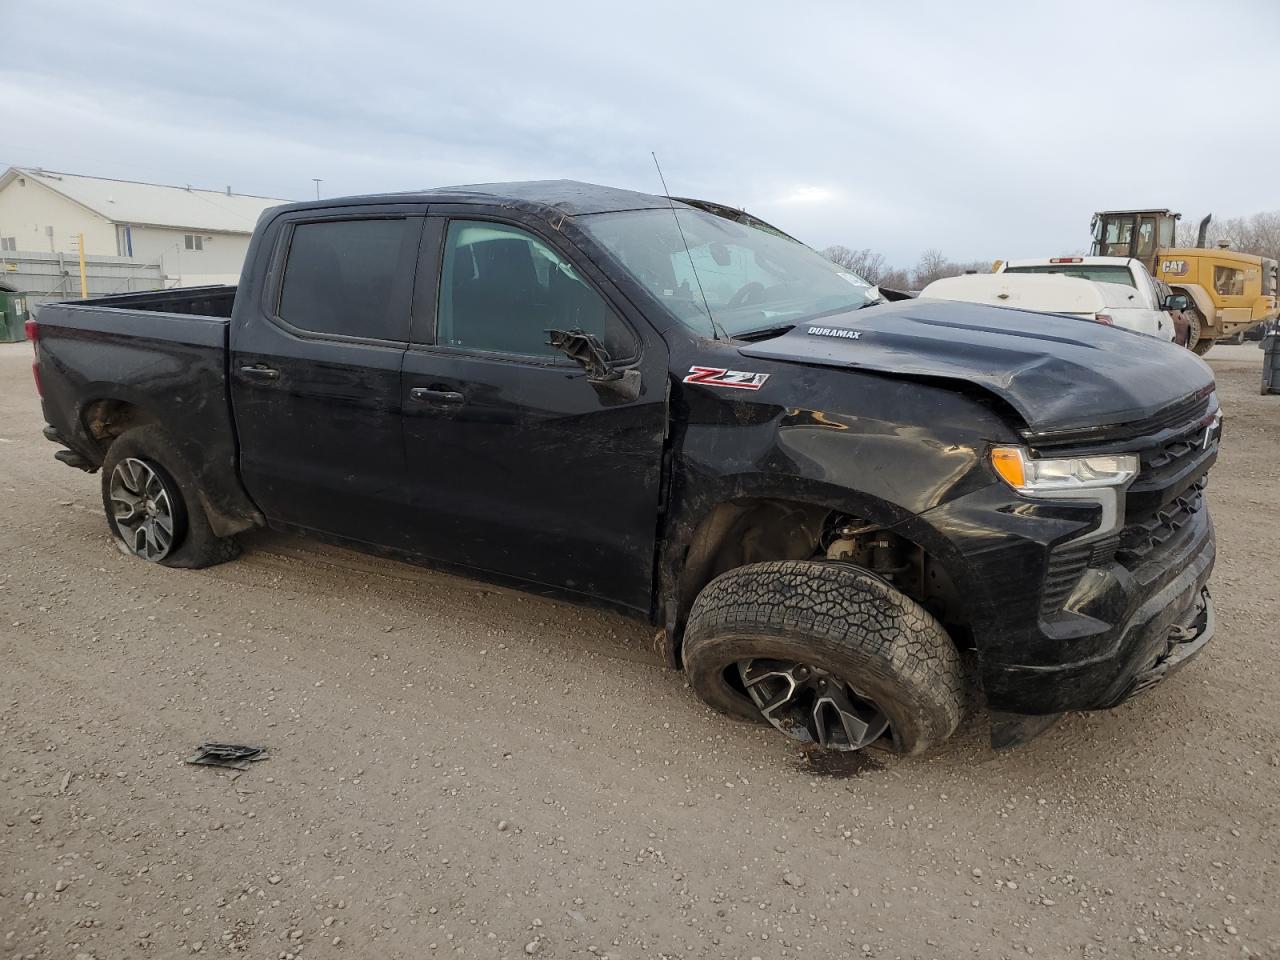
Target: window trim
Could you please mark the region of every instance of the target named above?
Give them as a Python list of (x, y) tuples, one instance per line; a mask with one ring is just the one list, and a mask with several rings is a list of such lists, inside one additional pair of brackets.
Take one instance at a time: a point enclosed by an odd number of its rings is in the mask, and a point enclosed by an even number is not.
[(408, 347), (409, 339), (390, 339), (314, 331), (293, 324), (279, 314), (293, 236), (297, 227), (304, 224), (375, 220), (401, 220), (407, 222), (396, 265), (388, 311), (404, 314), (406, 336), (412, 337), (413, 284), (425, 217), (421, 208), (399, 211), (353, 210), (344, 209), (318, 215), (309, 210), (301, 212), (301, 216), (288, 218), (281, 224), (274, 251), (270, 261), (272, 277), (264, 292), (263, 311), (268, 321), (290, 335), (310, 341), (403, 347)]
[[(415, 323), (408, 349), (551, 369), (556, 368), (579, 369), (577, 362), (565, 357), (488, 350), (438, 343), (440, 299), (443, 293), (443, 266), (450, 226), (454, 221), (493, 223), (524, 232), (540, 241), (572, 265), (582, 282), (598, 296), (631, 338), (632, 350), (624, 356), (613, 358), (611, 362), (620, 366), (632, 366), (640, 361), (644, 352), (644, 339), (611, 294), (605, 291), (583, 264), (590, 263), (575, 245), (558, 243), (540, 221), (517, 219), (490, 212), (479, 205), (473, 211), (460, 204), (449, 204), (447, 209), (430, 209), (424, 226), (423, 255), (418, 267), (417, 286), (423, 288), (421, 301), (415, 288)], [(429, 300), (430, 317), (421, 317), (423, 330), (419, 331), (418, 306)], [(428, 249), (431, 241), (436, 243), (435, 249)]]

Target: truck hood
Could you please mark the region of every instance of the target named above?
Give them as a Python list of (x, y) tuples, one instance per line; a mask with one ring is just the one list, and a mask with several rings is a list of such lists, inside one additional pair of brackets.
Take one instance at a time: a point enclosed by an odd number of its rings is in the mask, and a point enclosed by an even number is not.
[(1190, 351), (1167, 342), (1087, 320), (959, 302), (904, 300), (802, 323), (780, 337), (739, 348), (746, 357), (866, 370), (895, 375), (963, 381), (980, 387), (1008, 402), (1035, 434), (1124, 423), (1144, 419), (1214, 383), (1211, 369)]

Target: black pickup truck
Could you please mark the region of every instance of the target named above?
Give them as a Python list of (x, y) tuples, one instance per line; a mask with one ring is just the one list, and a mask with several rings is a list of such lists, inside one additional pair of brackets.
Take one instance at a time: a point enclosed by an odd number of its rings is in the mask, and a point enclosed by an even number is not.
[(608, 605), (654, 624), (658, 649), (711, 707), (829, 749), (921, 752), (954, 732), (974, 674), (993, 717), (993, 741), (1015, 742), (1061, 711), (1114, 707), (1197, 654), (1214, 632), (1208, 586), (1216, 545), (1203, 491), (1218, 449), (1221, 417), (1210, 368), (1188, 351), (1085, 321), (961, 303), (879, 300), (863, 282), (777, 231), (670, 199), (568, 181), (487, 185), (286, 205), (264, 213), (251, 244), (240, 286), (128, 295), (46, 306), (32, 325), (47, 431), (64, 463), (100, 473), (108, 526), (122, 550), (168, 566), (197, 567), (234, 558), (236, 533), (265, 524), (575, 600)]

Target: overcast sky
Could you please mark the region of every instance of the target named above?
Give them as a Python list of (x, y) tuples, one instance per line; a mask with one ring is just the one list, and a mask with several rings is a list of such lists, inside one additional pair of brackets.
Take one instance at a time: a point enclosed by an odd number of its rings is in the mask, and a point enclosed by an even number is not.
[(509, 179), (571, 178), (660, 192), (649, 151), (657, 151), (672, 191), (743, 206), (815, 246), (874, 247), (902, 265), (934, 246), (956, 259), (1049, 255), (1085, 247), (1092, 210), (1167, 205), (1191, 218), (1280, 209), (1280, 4), (1276, 0), (1154, 3), (832, 2), (631, 2), (361, 2), (79, 3), (64, 7), (0, 0), (4, 55), (0, 62), (0, 163), (300, 199), (313, 195), (316, 176), (326, 196)]

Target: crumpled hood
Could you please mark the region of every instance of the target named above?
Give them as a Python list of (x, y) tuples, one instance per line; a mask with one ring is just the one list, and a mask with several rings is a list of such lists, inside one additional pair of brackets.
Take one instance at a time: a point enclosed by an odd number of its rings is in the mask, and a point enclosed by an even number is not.
[(978, 385), (1010, 403), (1035, 433), (1123, 423), (1145, 418), (1215, 382), (1210, 368), (1189, 350), (1164, 341), (1087, 320), (959, 302), (917, 299), (887, 303), (806, 323), (777, 338), (739, 348), (746, 357), (861, 369), (893, 374), (959, 380)]

